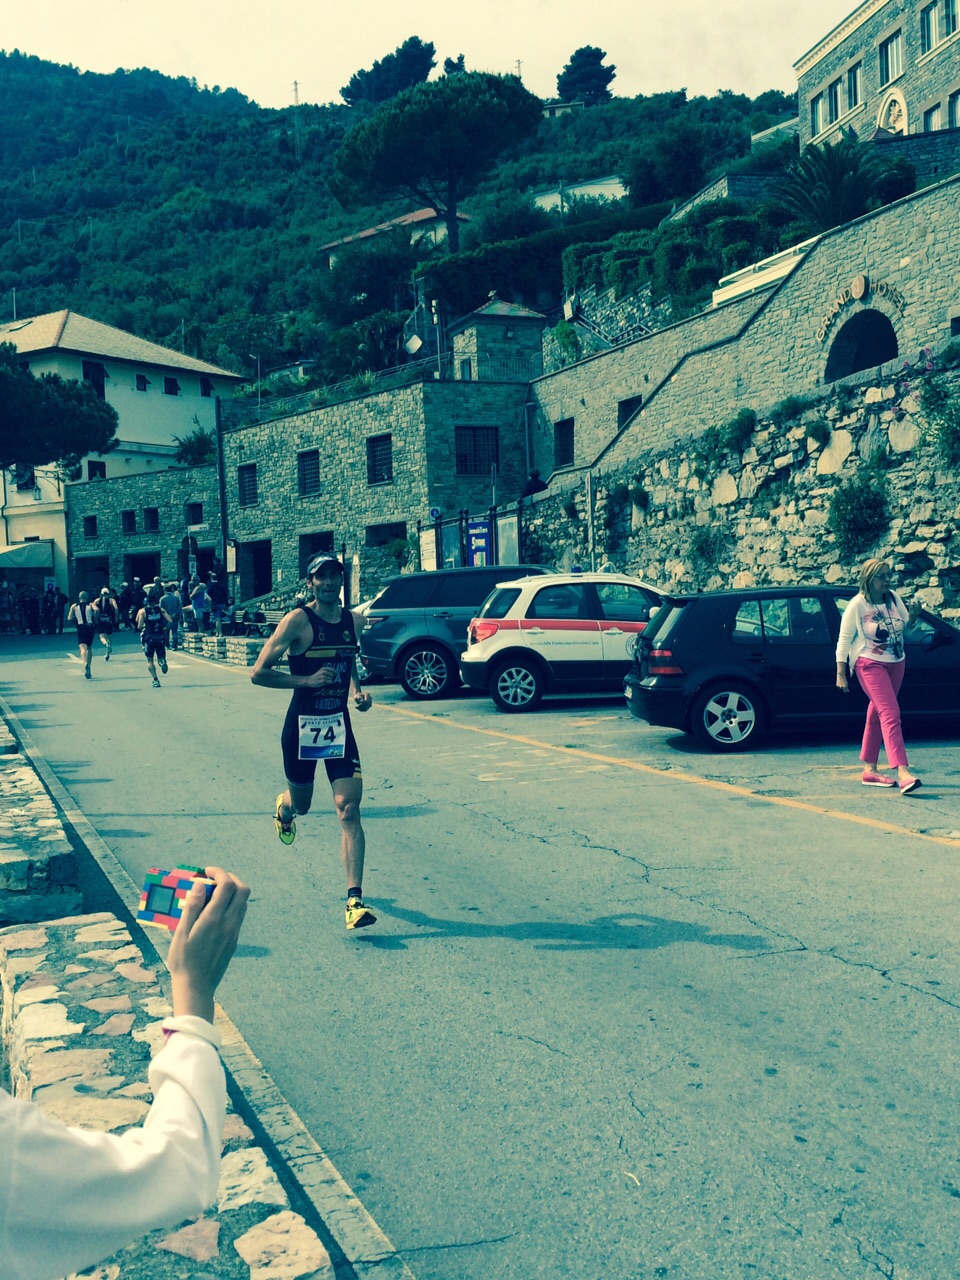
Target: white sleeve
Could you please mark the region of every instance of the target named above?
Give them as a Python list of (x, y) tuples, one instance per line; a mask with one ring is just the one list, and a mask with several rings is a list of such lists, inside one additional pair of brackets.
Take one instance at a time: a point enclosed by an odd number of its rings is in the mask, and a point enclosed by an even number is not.
[(0, 1210), (0, 1280), (52, 1280), (95, 1263), (157, 1227), (176, 1225), (202, 1212), (216, 1198), (226, 1101), (224, 1074), (217, 1050), (206, 1040), (187, 1034), (174, 1034), (150, 1065), (149, 1077), (156, 1097), (142, 1128), (130, 1130), (120, 1136), (68, 1127), (46, 1117), (37, 1105), (16, 1100), (0, 1090)]
[(846, 662), (857, 633), (857, 613), (859, 596), (856, 596), (848, 602), (842, 617), (836, 653), (836, 663), (840, 664)]

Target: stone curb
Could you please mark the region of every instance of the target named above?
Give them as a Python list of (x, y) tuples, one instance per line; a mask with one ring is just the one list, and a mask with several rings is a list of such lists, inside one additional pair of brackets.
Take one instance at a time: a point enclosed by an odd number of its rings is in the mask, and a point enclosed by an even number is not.
[[(218, 1007), (216, 1020), (223, 1037), (222, 1059), (241, 1105), (266, 1144), (263, 1148), (237, 1114), (228, 1116), (223, 1173), (217, 1207), (178, 1233), (157, 1232), (92, 1273), (99, 1280), (166, 1280), (184, 1276), (183, 1257), (200, 1263), (214, 1259), (211, 1271), (189, 1271), (190, 1280), (214, 1280), (214, 1276), (249, 1280), (414, 1280), (411, 1272), (310, 1134), (225, 1013)], [(0, 929), (0, 989), (4, 998), (0, 1042), (6, 1047), (13, 1091), (24, 1097), (52, 1085), (57, 1090), (34, 1098), (41, 1105), (55, 1098), (72, 1105), (78, 1095), (95, 1098), (104, 1116), (118, 1115), (116, 1102), (149, 1096), (146, 1071), (161, 1019), (169, 1012), (156, 972), (167, 978), (157, 950), (167, 935), (130, 929), (114, 915), (105, 913)], [(105, 880), (118, 909), (129, 921), (134, 918), (140, 890), (70, 797), (0, 695), (0, 712), (28, 761), (12, 756), (19, 768), (27, 767), (56, 817), (58, 830), (66, 841), (63, 820)], [(62, 1062), (68, 1071), (63, 1078), (36, 1077), (32, 1064), (48, 1051), (85, 1053), (90, 1042), (111, 1059), (91, 1058), (90, 1081), (82, 1059), (48, 1059), (51, 1068)], [(130, 1007), (90, 1008), (91, 990), (67, 984), (93, 978), (93, 999), (130, 1000)], [(103, 930), (105, 942), (92, 945), (87, 929)], [(0, 790), (0, 824), (5, 819), (8, 799)], [(24, 1014), (23, 1010), (49, 1004), (60, 1008)], [(114, 1079), (120, 1062), (130, 1067), (120, 1080)], [(114, 1132), (140, 1121), (140, 1116), (114, 1126)], [(52, 1034), (33, 1036), (33, 1023)], [(237, 1205), (232, 1196), (254, 1195)]]

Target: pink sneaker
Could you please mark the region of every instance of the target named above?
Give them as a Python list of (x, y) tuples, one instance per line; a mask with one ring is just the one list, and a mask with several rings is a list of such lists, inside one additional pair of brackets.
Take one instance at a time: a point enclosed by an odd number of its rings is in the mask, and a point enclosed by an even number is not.
[(891, 788), (897, 785), (895, 779), (870, 770), (865, 770), (862, 775), (861, 780), (863, 786), (872, 786), (884, 788)]
[(920, 788), (922, 784), (919, 778), (913, 777), (907, 782), (897, 782), (902, 795), (910, 795)]

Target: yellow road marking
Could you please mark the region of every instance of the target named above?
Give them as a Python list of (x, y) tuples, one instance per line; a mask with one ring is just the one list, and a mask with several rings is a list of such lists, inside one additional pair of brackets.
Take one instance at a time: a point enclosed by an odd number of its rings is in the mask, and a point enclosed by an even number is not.
[(702, 777), (679, 770), (663, 769), (623, 757), (609, 756), (579, 748), (555, 745), (530, 737), (476, 726), (411, 710), (403, 707), (381, 704), (381, 710), (444, 727), (452, 728), (561, 754), (616, 765), (638, 773), (701, 786), (730, 795), (734, 795), (777, 806), (816, 814), (846, 822), (954, 848), (960, 847), (960, 839), (923, 833), (889, 822), (853, 814), (789, 797), (762, 795), (744, 786)]

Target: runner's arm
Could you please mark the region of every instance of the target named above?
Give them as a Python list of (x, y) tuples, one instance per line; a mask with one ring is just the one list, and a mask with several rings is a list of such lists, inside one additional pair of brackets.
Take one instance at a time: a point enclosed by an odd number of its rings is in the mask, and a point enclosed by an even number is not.
[(251, 683), (265, 687), (289, 689), (319, 686), (331, 682), (335, 675), (331, 668), (323, 667), (309, 677), (276, 670), (276, 666), (282, 661), (296, 640), (303, 637), (305, 617), (302, 610), (294, 610), (286, 615), (263, 646), (251, 673)]

